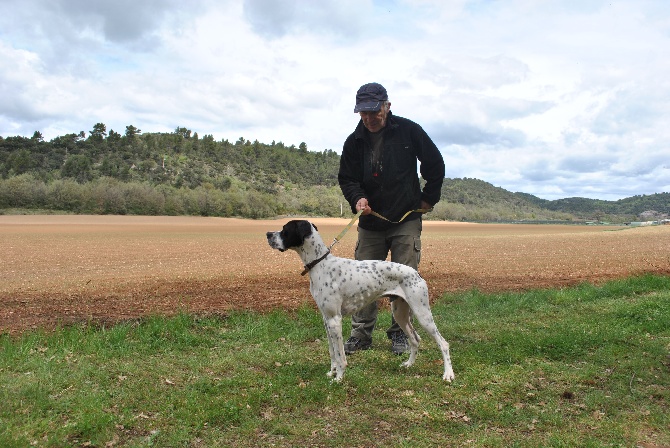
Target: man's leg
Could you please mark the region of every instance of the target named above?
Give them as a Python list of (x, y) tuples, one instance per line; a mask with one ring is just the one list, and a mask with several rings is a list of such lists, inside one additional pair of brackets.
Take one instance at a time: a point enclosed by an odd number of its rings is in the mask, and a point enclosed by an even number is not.
[[(420, 238), (422, 227), (422, 223), (421, 219), (416, 219), (399, 225), (387, 233), (387, 236), (390, 241), (391, 261), (409, 266), (417, 270), (420, 261), (421, 249), (421, 242)], [(393, 341), (392, 351), (397, 354), (405, 353), (409, 348), (406, 337), (393, 317), (391, 326), (387, 331), (387, 337)]]
[[(371, 231), (359, 228), (358, 231), (358, 239), (355, 254), (355, 260), (385, 260), (389, 250), (387, 243), (385, 232), (381, 232)], [(372, 333), (374, 329), (378, 312), (378, 303), (375, 301), (360, 310), (352, 316), (352, 328), (350, 340), (355, 337), (360, 341), (360, 345), (364, 348), (368, 348), (372, 338)], [(345, 351), (350, 353), (356, 350), (353, 343), (345, 346)]]

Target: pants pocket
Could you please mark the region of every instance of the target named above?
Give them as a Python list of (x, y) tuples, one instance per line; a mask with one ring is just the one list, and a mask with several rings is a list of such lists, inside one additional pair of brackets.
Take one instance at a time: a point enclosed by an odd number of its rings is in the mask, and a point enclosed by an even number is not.
[(414, 240), (414, 249), (417, 262), (417, 266), (419, 265), (421, 258), (421, 241), (420, 237), (415, 237)]

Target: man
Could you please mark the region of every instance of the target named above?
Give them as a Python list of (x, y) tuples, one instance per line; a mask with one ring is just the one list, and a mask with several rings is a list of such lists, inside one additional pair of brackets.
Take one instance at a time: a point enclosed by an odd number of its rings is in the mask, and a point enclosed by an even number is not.
[[(423, 129), (417, 123), (391, 114), (387, 91), (380, 83), (370, 83), (362, 86), (357, 92), (354, 112), (359, 114), (361, 119), (355, 130), (344, 143), (338, 176), (339, 185), (353, 212), (363, 211), (358, 224), (358, 240), (355, 252), (356, 260), (385, 260), (390, 250), (392, 261), (418, 269), (421, 247), (420, 236), (422, 228), (421, 212), (413, 212), (402, 219), (407, 212), (422, 209), (428, 210), (440, 199), (445, 167), (441, 153)], [(371, 347), (373, 330), (376, 322), (378, 307), (376, 301), (352, 316), (352, 332), (345, 344), (345, 353), (349, 354)], [(392, 340), (392, 352), (399, 355), (409, 350), (407, 338), (393, 318), (391, 327), (387, 331), (387, 337)], [(420, 168), (421, 175), (426, 182), (422, 191), (417, 172), (417, 160), (421, 163)], [(388, 220), (372, 215), (372, 210)]]

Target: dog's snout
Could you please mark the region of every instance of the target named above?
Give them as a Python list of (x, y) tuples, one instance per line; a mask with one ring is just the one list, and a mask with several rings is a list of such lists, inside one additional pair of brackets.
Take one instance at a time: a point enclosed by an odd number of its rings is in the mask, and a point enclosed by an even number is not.
[(286, 250), (282, 241), (280, 234), (280, 232), (267, 232), (266, 234), (268, 243), (271, 247), (280, 251), (283, 252)]

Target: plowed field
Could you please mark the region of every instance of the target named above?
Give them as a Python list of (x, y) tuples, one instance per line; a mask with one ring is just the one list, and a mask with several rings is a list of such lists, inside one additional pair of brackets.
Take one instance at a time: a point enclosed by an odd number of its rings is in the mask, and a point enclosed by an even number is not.
[[(223, 314), (236, 309), (265, 311), (272, 308), (293, 309), (305, 303), (311, 303), (308, 276), (301, 276), (302, 265), (295, 252), (278, 253), (267, 245), (265, 232), (279, 229), (288, 219), (259, 221), (216, 218), (109, 216), (0, 216), (0, 333), (17, 333), (27, 329), (86, 321), (108, 323), (154, 314), (172, 314), (183, 311), (199, 314)], [(641, 273), (670, 274), (670, 226), (631, 228), (582, 226), (485, 224), (425, 222), (420, 272), (428, 282), (433, 299), (446, 291), (460, 291), (475, 288), (486, 292), (566, 286), (586, 281), (594, 283)], [(313, 219), (328, 244), (348, 224), (348, 219)], [(355, 227), (332, 249), (337, 256), (352, 257), (357, 233)]]

